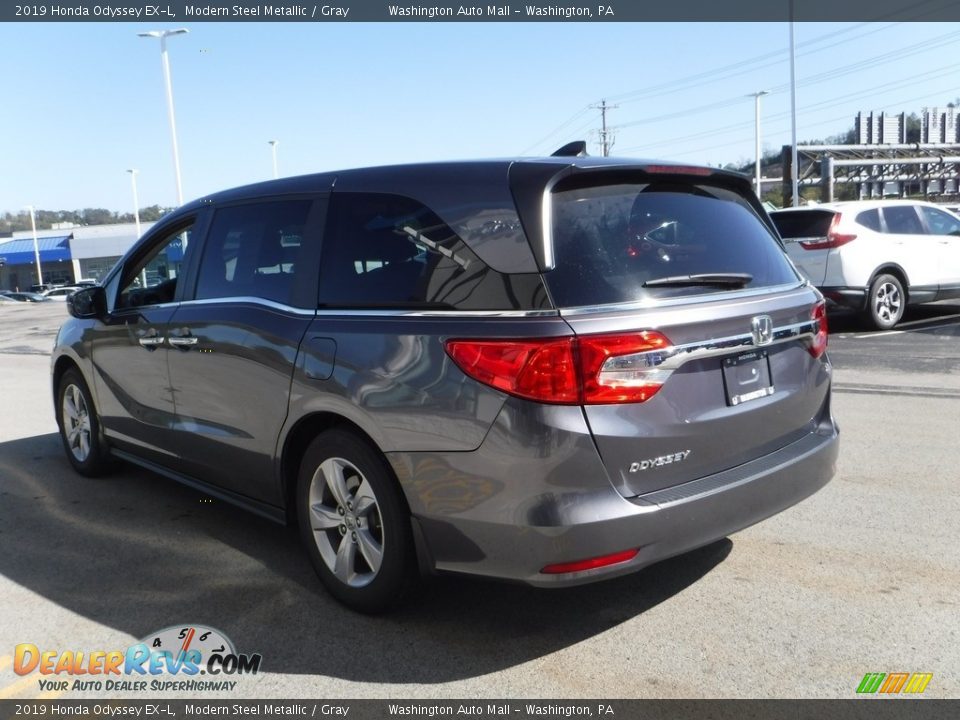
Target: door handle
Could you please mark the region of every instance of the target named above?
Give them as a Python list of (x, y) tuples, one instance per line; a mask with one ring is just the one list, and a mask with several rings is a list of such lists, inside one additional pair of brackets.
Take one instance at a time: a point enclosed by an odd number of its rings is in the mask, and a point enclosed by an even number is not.
[(199, 339), (191, 335), (189, 328), (183, 328), (183, 329), (172, 334), (167, 338), (170, 345), (183, 350), (189, 349), (189, 347), (197, 344)]
[(143, 348), (152, 349), (163, 344), (165, 338), (158, 333), (156, 329), (150, 329), (152, 330), (138, 332), (138, 342)]

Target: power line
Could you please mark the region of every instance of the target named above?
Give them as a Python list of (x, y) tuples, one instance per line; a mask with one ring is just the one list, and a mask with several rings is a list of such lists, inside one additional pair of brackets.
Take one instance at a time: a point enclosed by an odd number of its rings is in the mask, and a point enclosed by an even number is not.
[[(889, 103), (877, 110), (884, 111), (895, 106), (902, 106), (907, 103), (925, 101), (932, 101), (933, 96), (939, 96), (944, 94), (960, 92), (960, 85), (938, 91)], [(726, 148), (735, 143), (744, 143), (749, 142), (750, 138), (742, 138), (707, 147), (671, 153), (671, 157), (677, 157), (706, 152), (722, 148)], [(841, 121), (850, 116), (844, 115), (806, 125), (808, 128), (817, 127)], [(630, 148), (624, 150), (632, 150), (644, 147), (653, 147), (653, 145), (639, 146)], [(785, 127), (779, 126), (777, 130), (785, 133)], [(808, 110), (798, 114), (807, 114), (814, 111)], [(868, 148), (871, 146), (863, 146)]]
[[(953, 43), (956, 37), (960, 36), (960, 30), (938, 36), (844, 66), (802, 79), (797, 83), (797, 87), (807, 87), (855, 72), (866, 67), (876, 67), (902, 58), (942, 47)], [(748, 102), (741, 94), (734, 97), (682, 110), (620, 124), (615, 129), (621, 129), (641, 125), (645, 125), (686, 116), (698, 112), (723, 108)], [(780, 94), (789, 89), (789, 82), (769, 88), (771, 94)]]
[[(663, 88), (676, 88), (678, 84), (686, 83), (692, 80), (711, 78), (726, 71), (749, 65), (756, 65), (769, 58), (785, 54), (788, 50), (783, 49), (739, 61), (730, 65), (667, 82), (653, 87), (612, 96), (613, 101), (622, 99), (626, 102), (631, 102), (630, 97)], [(534, 149), (544, 144), (592, 109), (592, 105), (587, 105), (576, 112), (552, 131), (523, 150), (519, 155), (525, 155)], [(814, 45), (827, 39), (852, 32), (872, 23), (861, 23), (852, 27), (836, 31), (802, 43), (801, 46)], [(895, 23), (889, 26), (873, 29), (860, 37), (894, 27)], [(581, 129), (571, 134), (576, 135), (583, 131)], [(924, 0), (921, 5), (934, 0)], [(755, 67), (747, 72), (756, 71)], [(681, 90), (690, 88), (678, 88)]]
[[(869, 95), (880, 89), (895, 89), (915, 83), (917, 79), (913, 76), (896, 81), (885, 83), (841, 96), (806, 105), (806, 109), (798, 114), (803, 115), (844, 104), (851, 100)], [(717, 127), (712, 129), (652, 143), (624, 148), (624, 151), (655, 147), (716, 135), (722, 135), (729, 132), (752, 126), (752, 121), (742, 121), (733, 124)], [(932, 70), (925, 76), (924, 80), (931, 80), (955, 74), (957, 69), (955, 63)], [(789, 117), (789, 112), (779, 112), (768, 116), (767, 121)]]
[[(626, 103), (687, 90), (703, 85), (765, 69), (771, 64), (762, 62), (788, 54), (786, 48), (752, 57), (718, 68), (617, 95), (607, 96), (611, 100)], [(864, 22), (811, 39), (799, 44), (803, 48), (809, 48), (806, 52), (800, 53), (800, 57), (816, 53), (893, 28), (901, 23), (895, 22), (878, 27), (875, 22)], [(686, 113), (731, 106), (745, 100), (741, 97), (721, 101), (699, 108), (619, 125), (614, 129), (674, 118)], [(589, 105), (580, 109), (551, 132), (519, 153), (525, 155), (546, 143), (590, 111), (595, 106)], [(918, 12), (922, 8), (938, 1), (936, 0), (922, 0), (911, 7), (909, 19), (916, 20), (939, 11), (944, 4)], [(931, 49), (930, 42), (950, 37), (954, 32), (891, 52), (913, 54), (911, 50), (923, 46), (918, 52)], [(804, 86), (841, 76), (840, 69), (836, 69), (804, 80), (799, 85)], [(827, 41), (853, 33), (869, 26), (867, 31), (841, 41), (821, 45)], [(590, 127), (589, 123), (571, 133), (567, 137), (579, 135)], [(848, 72), (855, 72), (865, 61), (845, 66), (851, 68)], [(904, 11), (898, 10), (885, 16), (891, 18), (899, 16)], [(771, 94), (784, 91), (786, 85), (771, 89)], [(745, 71), (730, 73), (746, 66), (750, 66)], [(883, 59), (892, 53), (887, 53), (874, 59)], [(780, 64), (787, 61), (783, 59), (772, 64)], [(947, 6), (954, 0), (947, 0)]]

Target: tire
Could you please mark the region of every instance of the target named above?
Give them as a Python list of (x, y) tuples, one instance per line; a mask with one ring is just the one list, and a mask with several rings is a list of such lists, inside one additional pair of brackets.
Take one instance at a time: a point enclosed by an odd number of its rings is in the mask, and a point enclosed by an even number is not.
[(79, 371), (72, 368), (63, 373), (58, 384), (56, 412), (59, 431), (68, 460), (77, 472), (88, 477), (94, 477), (104, 475), (112, 469), (114, 464), (101, 432), (100, 421), (88, 387)]
[(382, 454), (365, 440), (347, 431), (335, 429), (322, 433), (309, 445), (302, 460), (298, 478), (296, 510), (301, 537), (315, 570), (328, 591), (339, 601), (351, 608), (367, 614), (383, 612), (399, 601), (415, 577), (415, 569), (410, 514), (393, 473)]
[(906, 297), (901, 281), (895, 276), (888, 274), (881, 274), (871, 284), (868, 295), (868, 306), (866, 312), (866, 318), (873, 327), (880, 330), (890, 330), (902, 319), (906, 304)]

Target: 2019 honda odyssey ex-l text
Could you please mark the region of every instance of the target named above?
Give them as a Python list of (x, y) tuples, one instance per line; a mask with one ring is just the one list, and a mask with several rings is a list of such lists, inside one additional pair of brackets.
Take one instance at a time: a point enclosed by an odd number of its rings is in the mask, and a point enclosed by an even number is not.
[(565, 586), (620, 575), (719, 539), (797, 503), (827, 483), (834, 471), (839, 439), (830, 408), (831, 373), (823, 299), (792, 267), (746, 178), (717, 169), (599, 158), (561, 156), (537, 159), (443, 163), (352, 170), (279, 180), (223, 192), (189, 203), (158, 222), (97, 286), (68, 297), (71, 318), (61, 327), (51, 365), (55, 406), (67, 458), (84, 475), (103, 473), (111, 457), (133, 462), (274, 519), (295, 522), (319, 576), (334, 597), (362, 611), (386, 608), (419, 572), (456, 572), (546, 586)]

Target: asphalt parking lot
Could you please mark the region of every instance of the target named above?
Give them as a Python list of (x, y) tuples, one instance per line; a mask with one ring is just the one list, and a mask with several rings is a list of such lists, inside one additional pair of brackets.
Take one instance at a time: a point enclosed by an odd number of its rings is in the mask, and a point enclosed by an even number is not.
[(145, 471), (124, 466), (110, 478), (90, 480), (72, 473), (59, 445), (48, 386), (49, 353), (64, 304), (0, 305), (0, 657), (0, 698), (82, 698), (141, 697), (133, 692), (43, 690), (36, 675), (20, 677), (12, 669), (13, 648), (20, 642), (58, 650), (114, 650), (171, 625), (201, 623), (224, 631), (241, 651), (263, 654), (262, 673), (238, 677), (234, 691), (203, 697), (458, 698), (470, 697), (731, 698), (751, 697), (850, 698), (867, 672), (933, 672), (925, 697), (960, 697), (960, 558), (955, 547), (960, 503), (960, 304), (939, 304), (911, 310), (901, 328), (889, 333), (865, 332), (851, 315), (831, 316), (830, 354), (835, 367), (834, 409), (843, 435), (836, 479), (820, 492), (794, 508), (718, 543), (619, 580), (556, 592), (450, 578), (430, 581), (395, 614), (371, 619), (343, 609), (324, 593), (292, 533)]

